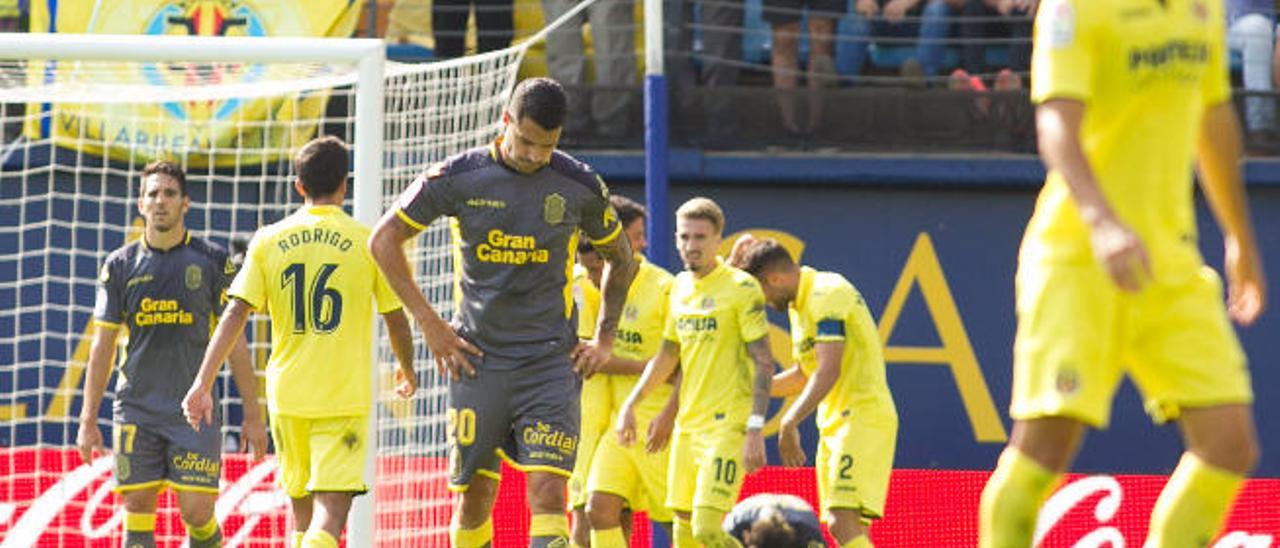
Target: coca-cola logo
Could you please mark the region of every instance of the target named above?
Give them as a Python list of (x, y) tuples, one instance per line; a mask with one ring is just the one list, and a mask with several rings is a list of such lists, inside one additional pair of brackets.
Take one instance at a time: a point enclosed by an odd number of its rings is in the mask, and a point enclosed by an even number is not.
[[(64, 522), (56, 534), (64, 541), (70, 536), (83, 538), (86, 542), (118, 536), (125, 510), (110, 497), (116, 482), (110, 477), (114, 462), (114, 457), (106, 456), (87, 464), (82, 464), (64, 474), (54, 483), (43, 489), (35, 499), (26, 504), (21, 501), (0, 503), (0, 531), (5, 531), (0, 548), (25, 548), (36, 545), (48, 534), (54, 522)], [(223, 528), (224, 546), (229, 548), (239, 546), (251, 539), (266, 540), (262, 531), (256, 531), (265, 519), (273, 523), (265, 535), (280, 534), (288, 509), (288, 498), (271, 483), (277, 466), (273, 458), (251, 464), (231, 482), (223, 481), (215, 507), (215, 516)], [(72, 531), (66, 531), (67, 520), (75, 525)]]
[[(1081, 478), (1058, 489), (1043, 505), (1039, 515), (1034, 536), (1034, 545), (1039, 546), (1053, 528), (1064, 521), (1069, 515), (1076, 514), (1079, 506), (1094, 500), (1091, 514), (1093, 522), (1082, 529), (1077, 522), (1075, 528), (1080, 536), (1071, 546), (1075, 548), (1124, 548), (1128, 545), (1122, 530), (1112, 523), (1124, 502), (1124, 488), (1115, 477), (1107, 475), (1095, 475)], [(1214, 544), (1213, 548), (1270, 548), (1274, 538), (1268, 534), (1255, 534), (1242, 531), (1231, 531), (1226, 533)]]

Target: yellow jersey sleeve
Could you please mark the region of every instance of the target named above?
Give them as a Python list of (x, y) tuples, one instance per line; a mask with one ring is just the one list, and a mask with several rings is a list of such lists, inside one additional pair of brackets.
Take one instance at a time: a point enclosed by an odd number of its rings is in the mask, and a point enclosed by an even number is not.
[(1221, 2), (1207, 2), (1209, 13), (1207, 18), (1210, 26), (1209, 47), (1209, 62), (1201, 81), (1203, 102), (1204, 107), (1211, 107), (1229, 100), (1231, 96), (1228, 55), (1226, 45), (1225, 16), (1221, 10), (1222, 6)]
[(680, 278), (676, 277), (669, 286), (666, 301), (667, 312), (666, 310), (662, 336), (664, 340), (679, 343), (679, 338), (677, 330), (676, 319), (675, 315), (671, 313), (674, 307), (673, 300), (677, 298), (674, 289), (679, 282)]
[(765, 337), (768, 333), (768, 326), (763, 293), (757, 281), (748, 274), (742, 273), (738, 282), (739, 291), (738, 322), (741, 340), (745, 343), (752, 343)]
[(577, 334), (580, 339), (588, 340), (594, 337), (600, 306), (600, 292), (590, 280), (585, 268), (580, 265), (575, 265), (573, 275), (573, 291), (575, 302), (578, 308), (578, 317)]
[(247, 250), (244, 262), (228, 290), (228, 294), (245, 302), (258, 312), (266, 312), (268, 303), (265, 279), (265, 247), (264, 243), (268, 238), (260, 231), (251, 241)]
[(1050, 0), (1041, 4), (1035, 19), (1031, 73), (1031, 99), (1035, 104), (1056, 98), (1073, 99), (1088, 103), (1093, 98), (1095, 69), (1095, 42), (1092, 30), (1093, 21), (1086, 12), (1086, 2), (1079, 0)]
[(818, 343), (827, 342), (844, 342), (848, 335), (848, 330), (854, 326), (849, 325), (850, 311), (857, 305), (858, 299), (851, 289), (841, 286), (823, 288), (815, 288), (813, 296), (814, 301), (810, 308), (811, 320), (815, 328), (814, 341)]

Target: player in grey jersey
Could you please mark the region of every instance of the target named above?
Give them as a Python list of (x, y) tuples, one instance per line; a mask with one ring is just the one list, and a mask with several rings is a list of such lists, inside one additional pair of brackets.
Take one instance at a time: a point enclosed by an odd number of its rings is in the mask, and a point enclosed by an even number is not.
[[(128, 329), (127, 355), (121, 368), (113, 410), (116, 491), (122, 494), (125, 508), (125, 547), (154, 547), (156, 495), (165, 487), (174, 488), (191, 547), (220, 546), (221, 536), (214, 512), (221, 467), (220, 427), (197, 433), (186, 423), (180, 404), (200, 365), (211, 331), (211, 325), (226, 299), (225, 292), (235, 268), (224, 249), (188, 234), (183, 217), (191, 205), (182, 168), (161, 160), (147, 165), (142, 172), (138, 210), (146, 222), (142, 238), (111, 252), (101, 270), (94, 312), (96, 331), (91, 347), (77, 445), (86, 463), (105, 446), (96, 420), (110, 375), (116, 339), (122, 325)], [(243, 338), (230, 359), (234, 378), (244, 399), (242, 432), (258, 459), (266, 448), (266, 433), (257, 399), (257, 381)]]
[[(491, 145), (466, 151), (431, 166), (400, 198), (375, 229), (370, 241), (372, 252), (393, 288), (418, 322), (439, 370), (453, 374), (449, 397), (451, 488), (462, 492), (450, 531), (454, 547), (482, 546), (492, 540), (491, 510), (496, 495), (500, 456), (528, 472), (531, 547), (567, 543), (568, 524), (564, 514), (566, 481), (574, 465), (578, 437), (580, 381), (570, 357), (576, 356), (578, 373), (588, 377), (609, 357), (622, 305), (636, 268), (627, 239), (618, 237), (623, 229), (608, 202), (607, 186), (588, 166), (556, 150), (567, 104), (563, 89), (552, 79), (534, 78), (519, 83), (503, 113), (504, 133)], [(401, 245), (442, 215), (456, 219), (461, 239), (461, 302), (452, 327), (443, 322), (415, 285)], [(608, 262), (603, 278), (603, 305), (593, 345), (578, 350), (571, 276), (579, 228)]]

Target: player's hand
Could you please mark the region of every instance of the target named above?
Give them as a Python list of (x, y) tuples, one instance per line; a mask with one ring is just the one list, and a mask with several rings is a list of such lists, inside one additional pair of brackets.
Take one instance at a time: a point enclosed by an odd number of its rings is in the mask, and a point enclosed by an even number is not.
[(1229, 315), (1238, 325), (1247, 326), (1252, 325), (1265, 309), (1266, 303), (1266, 281), (1257, 247), (1242, 248), (1235, 238), (1227, 239), (1224, 260), (1228, 287), (1227, 304)]
[(676, 411), (675, 407), (665, 406), (661, 412), (650, 422), (647, 432), (647, 438), (645, 448), (648, 453), (656, 453), (662, 451), (667, 445), (673, 430)]
[(750, 474), (763, 467), (766, 463), (765, 447), (762, 431), (754, 429), (748, 429), (746, 433), (743, 462), (745, 467), (746, 473)]
[(450, 325), (436, 316), (425, 321), (420, 319), (419, 324), (423, 326), (424, 337), (434, 361), (437, 372), (442, 376), (447, 374), (453, 380), (459, 379), (462, 373), (472, 378), (477, 374), (467, 354), (482, 358), (483, 353), (468, 341), (459, 336)]
[(855, 4), (855, 11), (864, 18), (871, 18), (876, 16), (879, 10), (878, 4), (876, 0), (857, 0)]
[(578, 344), (571, 353), (574, 364), (574, 371), (584, 379), (589, 379), (605, 365), (612, 356), (612, 341), (602, 341), (597, 340)]
[(265, 424), (260, 418), (247, 418), (242, 421), (241, 429), (243, 441), (242, 448), (245, 452), (251, 452), (253, 457), (254, 462), (259, 462), (264, 458), (268, 442)]
[(883, 14), (886, 21), (892, 24), (897, 24), (904, 21), (907, 13), (915, 4), (914, 0), (892, 0), (883, 7)]
[(1152, 279), (1152, 272), (1148, 254), (1142, 241), (1134, 231), (1112, 215), (1105, 215), (1091, 224), (1091, 244), (1095, 258), (1103, 268), (1114, 283), (1122, 290), (1128, 292), (1137, 292)]
[(778, 434), (778, 447), (783, 467), (803, 467), (807, 461), (807, 457), (801, 446), (800, 437), (796, 424), (784, 420), (780, 427)]
[(416, 373), (411, 370), (407, 371), (402, 368), (398, 368), (395, 374), (396, 392), (397, 396), (405, 399), (409, 399), (413, 397), (418, 387), (418, 381)]
[(203, 424), (212, 424), (213, 403), (210, 391), (203, 388), (194, 383), (184, 398), (182, 403), (183, 411), (188, 423), (198, 432)]
[(81, 420), (77, 436), (77, 448), (85, 464), (89, 464), (99, 454), (106, 454), (106, 452), (101, 431), (95, 421), (86, 422)]
[(619, 442), (624, 447), (629, 447), (635, 442), (636, 434), (636, 421), (634, 411), (634, 406), (629, 399), (620, 410), (618, 416), (616, 430)]

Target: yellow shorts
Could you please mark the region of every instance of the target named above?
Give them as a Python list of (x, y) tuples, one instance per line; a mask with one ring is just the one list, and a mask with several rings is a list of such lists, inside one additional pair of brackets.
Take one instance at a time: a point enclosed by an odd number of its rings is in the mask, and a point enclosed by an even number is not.
[[(673, 514), (666, 505), (668, 471), (670, 444), (661, 451), (652, 454), (645, 449), (646, 438), (642, 435), (629, 447), (623, 447), (612, 432), (608, 432), (601, 440), (596, 449), (587, 486), (588, 491), (594, 493), (601, 492), (616, 495), (624, 499), (632, 511), (646, 511), (651, 520), (659, 522), (670, 522)], [(642, 432), (647, 431), (649, 421), (642, 421), (637, 430)]]
[(850, 422), (828, 435), (821, 436), (818, 444), (815, 471), (824, 521), (830, 521), (830, 511), (834, 509), (850, 509), (859, 511), (864, 518), (877, 519), (882, 517), (896, 448), (897, 423), (873, 424)]
[(613, 414), (613, 407), (611, 387), (607, 375), (596, 375), (583, 381), (581, 393), (581, 422), (578, 446), (573, 469), (569, 482), (569, 509), (580, 509), (586, 505), (588, 492), (586, 486), (595, 451), (600, 440), (610, 429), (610, 419)]
[(1050, 416), (1072, 417), (1100, 429), (1108, 424), (1112, 399), (1123, 374), (1127, 372), (1144, 397), (1146, 409), (1157, 423), (1178, 418), (1181, 408), (1229, 404), (1248, 404), (1253, 398), (1244, 354), (1224, 309), (1222, 282), (1213, 270), (1203, 266), (1195, 274), (1177, 282), (1150, 282), (1138, 295), (1120, 292), (1097, 264), (1021, 264), (1016, 278), (1018, 323), (1014, 352), (1014, 373), (1011, 417), (1022, 420)]
[(711, 431), (683, 432), (678, 428), (674, 432), (669, 461), (667, 507), (673, 511), (691, 512), (694, 508), (703, 507), (727, 512), (732, 509), (737, 500), (746, 472), (741, 462), (745, 441), (745, 429)]
[(368, 426), (366, 416), (352, 416), (317, 418), (304, 418), (272, 414), (270, 423), (278, 460), (277, 483), (290, 498), (301, 498), (318, 491), (365, 493), (368, 489), (364, 476), (367, 454), (366, 445)]

